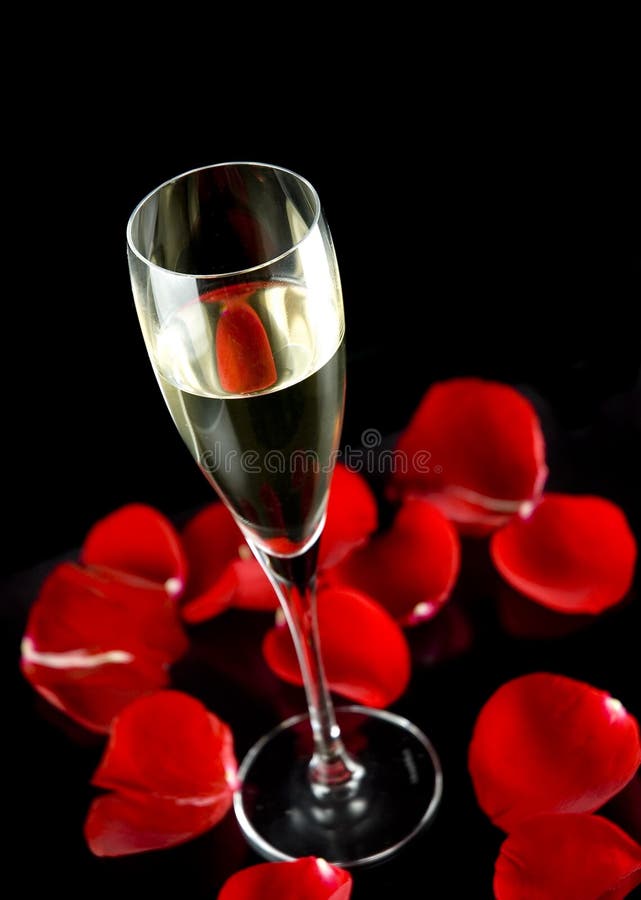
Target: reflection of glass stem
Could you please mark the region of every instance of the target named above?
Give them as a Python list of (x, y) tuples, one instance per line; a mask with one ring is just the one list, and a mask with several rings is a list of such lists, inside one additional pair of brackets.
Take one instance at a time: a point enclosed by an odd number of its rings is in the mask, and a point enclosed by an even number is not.
[(309, 767), (309, 777), (315, 796), (320, 800), (330, 796), (335, 799), (342, 796), (346, 798), (352, 795), (364, 772), (363, 768), (349, 756), (342, 741), (322, 663), (318, 622), (316, 592), (316, 564), (320, 540), (316, 539), (301, 555), (293, 557), (276, 557), (252, 547), (275, 590), (286, 618), (295, 647), (307, 698), (314, 743), (314, 751)]

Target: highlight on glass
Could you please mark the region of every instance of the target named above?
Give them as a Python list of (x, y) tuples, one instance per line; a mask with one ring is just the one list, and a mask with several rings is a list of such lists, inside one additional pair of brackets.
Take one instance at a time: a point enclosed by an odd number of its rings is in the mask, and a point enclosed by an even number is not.
[(304, 680), (308, 709), (261, 738), (243, 760), (233, 806), (249, 843), (268, 859), (287, 860), (313, 854), (345, 867), (378, 861), (394, 853), (432, 819), (440, 800), (443, 778), (435, 750), (422, 732), (402, 716), (354, 705), (335, 710), (325, 679), (316, 617), (315, 582), (317, 552), (325, 518), (329, 487), (342, 427), (345, 374), (343, 301), (335, 252), (316, 191), (308, 181), (285, 168), (238, 161), (190, 171), (161, 185), (138, 204), (126, 228), (131, 282), (142, 333), (161, 392), (178, 431), (208, 481), (231, 512), (274, 587), (292, 634)]

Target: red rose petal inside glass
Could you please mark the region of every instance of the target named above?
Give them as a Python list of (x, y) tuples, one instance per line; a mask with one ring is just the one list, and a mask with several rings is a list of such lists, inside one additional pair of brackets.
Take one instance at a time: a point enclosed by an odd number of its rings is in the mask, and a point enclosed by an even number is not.
[(216, 327), (215, 339), (217, 370), (222, 388), (229, 393), (242, 394), (263, 390), (273, 385), (277, 379), (277, 371), (267, 333), (258, 313), (242, 298), (222, 302), (221, 314)]
[(215, 503), (208, 506), (190, 520), (183, 532), (182, 537), (189, 565), (190, 576), (186, 598), (182, 611), (185, 620), (194, 623), (200, 622), (218, 614), (231, 606), (238, 606), (250, 609), (275, 609), (278, 603), (274, 590), (255, 559), (228, 509), (222, 503)]
[(53, 704), (85, 727), (98, 731), (107, 731), (112, 720), (128, 703), (141, 695), (165, 686), (168, 682), (169, 666), (187, 650), (187, 641), (179, 621), (176, 605), (163, 586), (109, 569), (85, 568), (66, 562), (55, 569), (46, 580), (30, 612), (22, 648), (22, 670), (35, 689)]
[(92, 780), (92, 784), (115, 792), (94, 801), (86, 823), (86, 835), (92, 851), (99, 855), (118, 855), (169, 846), (189, 839), (210, 827), (222, 818), (230, 808), (233, 788), (236, 784), (236, 763), (230, 729), (194, 698), (177, 691), (163, 691), (134, 701), (115, 720), (104, 756)]
[(494, 889), (496, 900), (613, 900), (627, 896), (641, 881), (641, 847), (613, 823), (599, 816), (582, 814), (541, 815), (519, 824), (503, 843), (495, 868)]
[(289, 862), (260, 864), (243, 870), (235, 874), (226, 882), (218, 896), (218, 900), (266, 900), (271, 897), (285, 900), (350, 900), (352, 885), (352, 877), (348, 872), (330, 864), (321, 858), (308, 857)]
[(500, 687), (485, 704), (477, 719), (469, 751), (468, 763), (478, 803), (495, 824), (507, 831), (526, 819), (539, 814), (557, 812), (590, 812), (596, 810), (625, 786), (634, 775), (641, 762), (641, 748), (638, 723), (614, 697), (585, 683), (559, 675), (536, 673), (517, 678)]
[(111, 567), (156, 582), (165, 584), (170, 594), (175, 597), (180, 595), (184, 589), (186, 578), (186, 560), (178, 534), (167, 518), (154, 508), (141, 504), (130, 504), (119, 509), (97, 522), (89, 532), (82, 549), (82, 560), (87, 564)]
[(390, 530), (374, 538), (363, 548), (352, 555), (327, 576), (334, 583), (342, 583), (363, 591), (383, 605), (393, 616), (404, 624), (416, 624), (434, 617), (448, 599), (455, 584), (460, 569), (460, 543), (455, 529), (439, 510), (425, 501), (415, 499), (406, 501), (398, 513)]
[(392, 491), (399, 495), (435, 496), (440, 509), (466, 531), (488, 531), (540, 495), (547, 475), (544, 440), (537, 415), (528, 400), (508, 385), (474, 378), (459, 378), (435, 384), (426, 393), (408, 427), (398, 442), (397, 453), (405, 465), (396, 465), (392, 480)]
[[(386, 610), (366, 595), (352, 589), (324, 587), (319, 590), (318, 599), (319, 626), (325, 671), (331, 690), (367, 706), (382, 708), (396, 700), (406, 689), (410, 675), (410, 657), (408, 645), (402, 630)], [(282, 622), (274, 627), (265, 637), (263, 650), (267, 663), (278, 676), (293, 684), (302, 685), (302, 680), (293, 644), (286, 624)]]
[(550, 608), (567, 613), (584, 613), (597, 614), (619, 602), (631, 587), (637, 553), (636, 542), (622, 510), (610, 501), (600, 497), (547, 494), (528, 518), (514, 518), (508, 526), (493, 536), (491, 547), (492, 558), (499, 572), (513, 587), (532, 599)]
[(321, 541), (319, 552), (319, 570), (334, 566), (356, 549), (364, 544), (369, 536), (377, 528), (378, 516), (376, 501), (370, 488), (363, 476), (337, 462), (332, 478), (329, 496), (326, 522)]

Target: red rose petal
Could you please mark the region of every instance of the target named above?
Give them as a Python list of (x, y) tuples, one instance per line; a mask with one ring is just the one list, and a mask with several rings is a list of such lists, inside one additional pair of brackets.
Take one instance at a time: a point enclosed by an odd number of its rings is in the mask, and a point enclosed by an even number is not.
[(477, 720), (469, 752), (469, 768), (479, 805), (495, 824), (507, 831), (523, 820), (539, 814), (557, 812), (590, 812), (596, 810), (628, 783), (641, 762), (641, 748), (638, 723), (616, 699), (590, 685), (558, 675), (536, 673), (517, 678), (500, 687), (484, 705)]
[(190, 576), (186, 598), (182, 613), (187, 622), (198, 623), (218, 614), (231, 606), (238, 606), (249, 609), (272, 610), (277, 608), (278, 600), (269, 581), (251, 552), (241, 532), (228, 509), (221, 503), (215, 503), (208, 506), (192, 518), (185, 528), (182, 535), (189, 566)]
[(92, 851), (98, 855), (118, 855), (169, 846), (189, 839), (207, 829), (221, 819), (229, 809), (236, 780), (236, 767), (231, 734), (227, 726), (192, 697), (176, 691), (163, 691), (134, 701), (115, 719), (107, 749), (92, 781), (94, 785), (116, 792), (93, 802), (84, 830)]
[(397, 455), (406, 462), (406, 466), (396, 465), (391, 488), (397, 495), (425, 495), (465, 531), (487, 531), (501, 524), (540, 495), (547, 475), (544, 440), (537, 415), (528, 400), (508, 385), (472, 378), (459, 378), (435, 384), (427, 392), (397, 446)]
[(221, 613), (232, 605), (237, 586), (237, 580), (233, 565), (230, 564), (223, 573), (207, 592), (184, 604), (182, 614), (185, 621), (192, 624), (204, 621)]
[(70, 651), (105, 652), (120, 647), (137, 649), (142, 642), (149, 653), (171, 662), (187, 649), (187, 641), (178, 619), (175, 604), (161, 585), (109, 569), (83, 567), (72, 563), (63, 563), (52, 571), (44, 583), (37, 599), (31, 609), (26, 632), (40, 651), (57, 653)]
[(267, 333), (259, 315), (244, 299), (235, 299), (222, 302), (222, 310), (217, 324), (215, 338), (217, 367), (220, 383), (224, 391), (236, 394), (242, 394), (266, 389), (277, 381), (277, 372)]
[(404, 624), (416, 624), (434, 617), (451, 594), (460, 568), (460, 546), (458, 536), (452, 525), (436, 508), (425, 501), (415, 499), (406, 501), (398, 513), (391, 529), (379, 536), (375, 537), (362, 549), (353, 554), (327, 577), (334, 583), (341, 583), (355, 587), (378, 601), (396, 618)]
[(491, 540), (491, 554), (496, 567), (508, 583), (527, 596), (547, 607), (567, 613), (599, 613), (620, 601), (631, 587), (637, 553), (636, 542), (623, 513), (616, 505), (605, 499), (597, 497), (547, 494), (528, 518), (515, 518)]
[(22, 671), (38, 692), (85, 727), (99, 731), (107, 731), (113, 717), (134, 698), (167, 685), (169, 665), (186, 651), (187, 642), (179, 621), (175, 603), (162, 586), (108, 569), (84, 568), (66, 562), (55, 569), (46, 580), (36, 601), (31, 609), (23, 642)]
[(239, 551), (241, 547), (246, 547), (246, 542), (228, 509), (221, 503), (214, 503), (207, 506), (193, 517), (184, 528), (181, 536), (189, 567), (189, 581), (187, 599), (197, 597), (206, 593), (216, 582), (223, 573), (230, 561), (240, 558)]
[(319, 569), (327, 568), (337, 564), (353, 551), (364, 544), (369, 536), (377, 528), (378, 516), (376, 501), (370, 487), (361, 475), (337, 462), (332, 478), (327, 511), (327, 517), (319, 552)]
[(271, 897), (286, 900), (350, 900), (352, 885), (352, 877), (348, 872), (330, 864), (323, 859), (308, 857), (289, 862), (261, 864), (247, 868), (235, 874), (226, 882), (218, 896), (218, 900), (264, 900)]
[(230, 564), (229, 568), (233, 571), (236, 581), (236, 586), (233, 599), (235, 607), (243, 609), (268, 611), (272, 611), (278, 607), (278, 600), (274, 590), (257, 560), (253, 556), (251, 559), (237, 560)]
[[(130, 659), (121, 651), (111, 652), (110, 657), (118, 662), (107, 662), (107, 655), (97, 655), (101, 662), (97, 668), (88, 670), (75, 668), (71, 665), (62, 670), (37, 663), (34, 659), (51, 659), (59, 654), (36, 654), (28, 638), (24, 638), (22, 649), (22, 671), (37, 692), (53, 706), (90, 731), (105, 733), (109, 731), (111, 723), (115, 716), (132, 701), (169, 684), (169, 673), (165, 666), (147, 662), (143, 657)], [(87, 654), (85, 658), (92, 662), (97, 656), (93, 654)]]
[(92, 853), (101, 857), (115, 857), (153, 850), (168, 848), (190, 840), (210, 829), (226, 814), (230, 806), (229, 797), (201, 806), (190, 804), (181, 806), (174, 801), (134, 795), (110, 793), (94, 800), (89, 810), (84, 829), (85, 838)]
[(179, 691), (161, 691), (140, 699), (129, 705), (114, 722), (109, 742), (102, 760), (92, 779), (93, 785), (113, 790), (149, 793), (166, 798), (209, 798), (214, 794), (225, 793), (235, 771), (232, 738), (228, 727), (194, 698)]
[(110, 567), (165, 585), (173, 596), (181, 594), (184, 589), (186, 578), (186, 561), (179, 537), (169, 520), (152, 507), (141, 504), (130, 504), (119, 509), (97, 522), (89, 532), (82, 549), (82, 559), (84, 563)]
[[(379, 708), (389, 705), (404, 692), (410, 678), (410, 653), (405, 637), (399, 626), (381, 606), (363, 594), (351, 589), (326, 587), (320, 589), (318, 595), (319, 628), (326, 676), (331, 689), (342, 695), (365, 705)], [(301, 685), (302, 680), (293, 644), (287, 626), (283, 621), (268, 632), (264, 639), (263, 650), (267, 663), (278, 676), (291, 683)]]
[(641, 847), (616, 826), (600, 816), (580, 814), (542, 815), (519, 824), (502, 845), (495, 869), (494, 888), (496, 900), (607, 900), (626, 897), (641, 882)]

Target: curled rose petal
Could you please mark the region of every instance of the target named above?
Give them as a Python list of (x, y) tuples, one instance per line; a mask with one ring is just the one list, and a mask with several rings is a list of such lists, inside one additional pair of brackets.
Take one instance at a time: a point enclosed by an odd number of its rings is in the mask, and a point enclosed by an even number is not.
[(460, 566), (460, 543), (455, 529), (439, 510), (423, 500), (414, 499), (406, 501), (398, 513), (391, 528), (385, 533), (374, 538), (327, 575), (331, 582), (349, 585), (366, 593), (381, 604), (402, 624), (416, 624), (434, 617), (449, 597), (456, 581)]
[(179, 621), (176, 606), (163, 586), (109, 569), (85, 568), (66, 562), (56, 568), (46, 580), (36, 601), (31, 609), (22, 646), (22, 671), (36, 690), (54, 705), (90, 730), (107, 731), (113, 718), (131, 701), (168, 683), (169, 666), (186, 651), (187, 642)]
[(590, 812), (596, 810), (628, 783), (641, 763), (641, 748), (638, 724), (617, 699), (587, 684), (559, 675), (536, 673), (517, 678), (500, 687), (485, 704), (478, 717), (470, 746), (468, 763), (478, 803), (495, 824), (508, 832), (520, 822), (538, 814), (558, 812)]
[(641, 847), (616, 826), (600, 816), (581, 814), (542, 815), (519, 824), (503, 843), (495, 868), (494, 888), (496, 900), (613, 900), (624, 897), (641, 883)]
[(182, 611), (187, 622), (199, 622), (218, 614), (233, 605), (258, 609), (275, 609), (278, 604), (273, 588), (252, 554), (241, 532), (227, 508), (222, 503), (215, 503), (208, 506), (190, 520), (183, 532), (183, 542), (189, 563), (190, 577), (186, 602)]
[[(318, 592), (318, 607), (319, 627), (325, 671), (330, 688), (340, 694), (365, 705), (379, 708), (389, 705), (404, 692), (410, 678), (410, 653), (405, 636), (398, 625), (385, 609), (364, 594), (351, 589), (324, 587)], [(263, 650), (267, 663), (278, 676), (291, 683), (301, 685), (302, 679), (294, 648), (287, 625), (282, 621), (265, 635)]]
[(265, 898), (277, 898), (283, 900), (349, 900), (352, 886), (352, 877), (348, 872), (330, 864), (323, 859), (312, 857), (298, 859), (292, 862), (266, 863), (253, 866), (236, 873), (226, 882), (218, 896), (218, 900), (265, 900)]
[(486, 533), (501, 525), (540, 496), (547, 476), (544, 441), (537, 415), (528, 400), (508, 385), (472, 378), (458, 378), (433, 385), (425, 395), (408, 427), (399, 440), (396, 455), (406, 463), (395, 467), (391, 487), (393, 494), (399, 496), (416, 495), (427, 497), (464, 531), (477, 534)]
[(114, 792), (97, 798), (90, 809), (85, 827), (85, 836), (93, 853), (102, 856), (114, 856), (171, 846), (186, 841), (216, 824), (230, 808), (233, 790), (236, 784), (236, 767), (231, 734), (227, 726), (192, 697), (176, 691), (162, 691), (134, 701), (115, 720), (104, 756), (92, 780), (92, 784)]
[(631, 587), (637, 554), (636, 541), (621, 509), (606, 499), (597, 497), (548, 494), (527, 518), (515, 518), (502, 530), (492, 537), (491, 554), (496, 567), (509, 584), (530, 598), (550, 608), (566, 613), (597, 614), (620, 601)]
[(337, 564), (356, 549), (364, 544), (369, 536), (377, 528), (378, 516), (376, 501), (372, 492), (365, 479), (358, 473), (337, 462), (331, 481), (326, 522), (321, 541), (319, 553), (319, 568), (323, 569)]
[(96, 523), (90, 531), (84, 543), (81, 556), (84, 564), (110, 567), (152, 581), (164, 584), (172, 596), (177, 597), (184, 591), (186, 576), (186, 560), (179, 537), (170, 521), (154, 508), (141, 504), (129, 504), (117, 510)]

